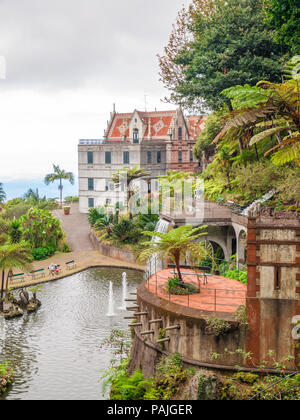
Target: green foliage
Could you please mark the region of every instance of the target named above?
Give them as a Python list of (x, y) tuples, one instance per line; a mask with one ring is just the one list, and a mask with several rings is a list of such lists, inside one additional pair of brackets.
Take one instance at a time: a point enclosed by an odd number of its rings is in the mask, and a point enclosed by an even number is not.
[(140, 238), (141, 234), (141, 230), (136, 224), (134, 221), (129, 219), (123, 218), (119, 223), (114, 225), (112, 229), (111, 238), (116, 241), (120, 243), (129, 244), (134, 244), (138, 242)]
[[(94, 224), (94, 227), (96, 230), (105, 229), (107, 230), (112, 224), (114, 220), (114, 216), (112, 215), (108, 216), (99, 217)], [(109, 234), (110, 232), (110, 228), (108, 232)]]
[(53, 183), (58, 180), (59, 182), (60, 200), (62, 206), (62, 196), (63, 186), (62, 181), (65, 180), (69, 181), (73, 186), (75, 181), (74, 178), (74, 174), (71, 172), (67, 172), (63, 169), (60, 169), (59, 165), (57, 165), (53, 164), (53, 173), (50, 173), (45, 176), (44, 181), (47, 186), (51, 183)]
[(65, 197), (64, 201), (67, 203), (75, 203), (79, 202), (79, 197), (77, 196), (69, 196)]
[(64, 233), (61, 227), (60, 221), (56, 218), (47, 210), (41, 210), (33, 208), (29, 210), (27, 214), (23, 216), (20, 220), (22, 226), (23, 232), (23, 238), (31, 244), (32, 248), (39, 248), (47, 246), (51, 246), (58, 247), (59, 243), (64, 237)]
[(6, 194), (4, 190), (3, 185), (4, 184), (0, 183), (0, 203), (3, 203), (4, 202), (6, 198)]
[(8, 362), (4, 361), (0, 361), (0, 396), (6, 392), (8, 388), (11, 384), (13, 380), (13, 370)]
[(32, 250), (32, 253), (34, 260), (43, 260), (48, 258), (53, 255), (56, 251), (57, 250), (56, 246), (52, 245), (51, 245), (44, 247), (36, 248)]
[(222, 91), (222, 95), (223, 95), (229, 99), (234, 110), (241, 110), (241, 109), (257, 107), (259, 105), (268, 101), (271, 95), (271, 93), (257, 86), (251, 86), (248, 84), (242, 85), (236, 85), (226, 89)]
[[(187, 251), (191, 257), (197, 259), (203, 259), (208, 253), (204, 242), (196, 243), (195, 241), (205, 234), (203, 231), (206, 227), (205, 225), (194, 229), (192, 225), (183, 225), (183, 226), (173, 229), (167, 233), (144, 231), (143, 234), (152, 237), (152, 241), (148, 241), (143, 244), (144, 248), (138, 253), (138, 261), (146, 261), (156, 253), (162, 257), (170, 257), (175, 264), (180, 281), (182, 282), (182, 277), (180, 269), (180, 259), (186, 255)], [(158, 241), (153, 238), (159, 238), (159, 241)]]
[(199, 5), (191, 17), (190, 32), (191, 42), (187, 42), (174, 56), (172, 61), (179, 69), (179, 76), (172, 87), (167, 83), (169, 73), (162, 68), (163, 81), (171, 90), (171, 100), (186, 106), (209, 107), (214, 110), (219, 108), (228, 103), (228, 99), (220, 94), (223, 90), (235, 84), (246, 84), (255, 85), (260, 79), (270, 80), (274, 82), (280, 81), (280, 75), (281, 67), (280, 58), (289, 48), (278, 46), (273, 40), (274, 32), (264, 24), (263, 0), (230, 0), (226, 1), (216, 0), (208, 13), (203, 13), (201, 9), (202, 2), (195, 3)]
[(265, 9), (266, 17), (265, 21), (271, 28), (275, 29), (274, 38), (275, 42), (281, 45), (284, 44), (289, 46), (295, 54), (300, 52), (300, 6), (298, 0), (270, 0), (265, 3)]
[(161, 361), (157, 364), (156, 372), (154, 377), (145, 379), (141, 371), (139, 369), (130, 377), (127, 372), (127, 362), (123, 361), (119, 368), (111, 369), (106, 375), (111, 386), (110, 400), (170, 400), (179, 390), (181, 385), (194, 373), (193, 370), (186, 370), (184, 369), (180, 355), (176, 354), (174, 356), (162, 357)]
[(268, 376), (262, 381), (255, 383), (249, 396), (254, 400), (300, 400), (300, 376), (299, 374), (292, 377), (288, 377), (281, 381), (277, 376)]
[(180, 285), (180, 281), (178, 277), (174, 276), (176, 277), (169, 278), (168, 281), (167, 286), (166, 288), (168, 293), (176, 295), (190, 295), (199, 293), (199, 290), (195, 285), (191, 284), (185, 282), (184, 286)]
[(208, 334), (212, 334), (216, 336), (220, 336), (225, 335), (231, 330), (231, 324), (225, 320), (219, 318), (214, 315), (212, 315), (206, 318), (206, 325), (205, 329)]
[(259, 375), (255, 374), (240, 372), (239, 372), (235, 374), (234, 373), (233, 378), (238, 380), (246, 384), (252, 385), (258, 381), (259, 379)]
[(141, 230), (154, 231), (156, 227), (159, 217), (157, 214), (141, 214), (137, 216), (135, 220), (137, 225)]
[(9, 235), (10, 237), (11, 243), (18, 243), (21, 241), (22, 235), (21, 224), (19, 220), (13, 220), (10, 225)]
[(245, 271), (239, 270), (235, 268), (236, 269), (232, 269), (222, 272), (222, 276), (227, 278), (236, 280), (244, 284), (247, 284), (247, 271)]
[(211, 150), (214, 150), (215, 146), (211, 146), (214, 139), (220, 131), (222, 127), (221, 118), (224, 114), (229, 111), (224, 110), (219, 111), (215, 111), (209, 115), (205, 121), (205, 126), (200, 135), (198, 139), (195, 147), (194, 152), (197, 158), (200, 159), (203, 152)]
[(91, 225), (94, 226), (95, 223), (100, 219), (104, 218), (105, 216), (105, 209), (102, 207), (98, 207), (100, 208), (93, 208), (89, 210), (88, 216), (88, 220)]
[(236, 311), (234, 315), (236, 320), (241, 324), (239, 325), (245, 326), (243, 327), (248, 327), (247, 312), (247, 310), (246, 305), (240, 305)]
[(26, 214), (32, 206), (32, 204), (31, 203), (27, 203), (21, 199), (18, 203), (16, 198), (16, 204), (11, 203), (5, 206), (5, 211), (3, 216), (4, 218), (9, 220), (18, 219), (22, 216)]

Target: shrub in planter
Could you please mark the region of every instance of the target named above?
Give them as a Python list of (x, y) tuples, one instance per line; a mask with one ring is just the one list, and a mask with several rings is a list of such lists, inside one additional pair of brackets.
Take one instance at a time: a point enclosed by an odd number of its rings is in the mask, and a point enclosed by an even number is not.
[(69, 215), (70, 213), (70, 206), (65, 206), (63, 207), (64, 213), (65, 215)]
[(194, 285), (193, 284), (185, 283), (184, 286), (180, 285), (180, 281), (178, 277), (173, 277), (168, 279), (167, 290), (168, 293), (176, 295), (185, 295), (196, 294), (200, 292), (198, 288)]

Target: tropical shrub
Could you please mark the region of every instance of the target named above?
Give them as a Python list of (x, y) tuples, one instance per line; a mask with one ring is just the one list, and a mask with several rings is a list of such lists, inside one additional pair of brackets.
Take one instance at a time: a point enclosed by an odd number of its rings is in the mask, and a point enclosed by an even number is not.
[(64, 237), (64, 233), (61, 227), (60, 221), (55, 217), (47, 210), (34, 209), (30, 209), (27, 214), (23, 216), (20, 220), (23, 232), (23, 236), (24, 240), (29, 242), (34, 249), (43, 247), (50, 246), (58, 247), (60, 243)]
[(91, 225), (94, 226), (94, 225), (96, 222), (96, 221), (105, 217), (105, 210), (103, 207), (99, 207), (97, 208), (93, 208), (89, 210), (88, 216), (88, 220)]
[(184, 369), (180, 354), (176, 354), (173, 356), (163, 357), (156, 367), (156, 372), (153, 378), (145, 378), (142, 372), (138, 370), (130, 377), (127, 370), (128, 364), (129, 363), (124, 360), (118, 368), (110, 369), (105, 375), (111, 385), (110, 400), (168, 400), (178, 392), (180, 387), (195, 372), (191, 369)]
[(111, 238), (116, 241), (120, 243), (134, 244), (138, 242), (141, 236), (141, 230), (136, 224), (133, 220), (123, 218), (119, 223), (114, 225), (112, 229)]
[(55, 246), (51, 245), (49, 245), (49, 246), (37, 248), (32, 250), (32, 253), (34, 260), (42, 260), (46, 259), (51, 256), (55, 253), (57, 249)]
[(19, 220), (13, 220), (10, 225), (10, 229), (9, 233), (10, 239), (12, 243), (18, 243), (21, 241), (22, 235), (21, 224)]
[(191, 284), (185, 282), (184, 287), (182, 286), (184, 285), (180, 285), (180, 281), (178, 277), (174, 276), (176, 277), (170, 278), (168, 279), (167, 288), (167, 292), (171, 294), (178, 295), (189, 295), (199, 293), (199, 290), (195, 285)]

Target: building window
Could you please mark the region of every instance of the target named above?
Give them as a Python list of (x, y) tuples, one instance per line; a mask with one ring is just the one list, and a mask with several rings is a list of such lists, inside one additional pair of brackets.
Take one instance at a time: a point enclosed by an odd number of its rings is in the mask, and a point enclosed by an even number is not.
[(182, 151), (178, 151), (178, 162), (182, 162)]
[(147, 151), (147, 164), (151, 164), (152, 162), (152, 152), (151, 151)]
[(88, 178), (88, 189), (89, 191), (93, 191), (94, 189), (94, 179), (92, 178)]
[(107, 164), (111, 164), (111, 152), (105, 152), (105, 163)]
[(190, 154), (190, 162), (193, 162), (194, 160), (193, 156), (193, 152), (191, 149)]
[(130, 162), (130, 158), (129, 151), (125, 151), (124, 153), (123, 151), (123, 163), (125, 164), (129, 164)]
[(94, 198), (88, 198), (88, 207), (90, 208), (94, 208)]
[(88, 151), (87, 154), (88, 165), (89, 164), (93, 164), (94, 162), (93, 156), (93, 152), (92, 151)]
[(182, 140), (182, 127), (179, 127), (178, 130), (178, 140)]
[(105, 182), (105, 191), (109, 191), (109, 182), (107, 179)]
[(161, 151), (158, 151), (157, 154), (157, 163), (161, 163)]
[(133, 143), (139, 143), (139, 131), (138, 129), (134, 129), (133, 132)]

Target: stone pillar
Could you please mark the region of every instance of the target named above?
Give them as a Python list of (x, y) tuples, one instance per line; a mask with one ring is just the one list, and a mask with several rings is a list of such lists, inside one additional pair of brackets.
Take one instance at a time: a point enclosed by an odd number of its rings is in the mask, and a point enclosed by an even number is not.
[(296, 348), (296, 343), (292, 336), (292, 320), (295, 315), (300, 315), (300, 289), (299, 285), (300, 275), (300, 222), (297, 218), (285, 219), (275, 219), (260, 216), (256, 218), (249, 217), (248, 234), (248, 276), (247, 299), (247, 315), (249, 327), (246, 344), (246, 349), (253, 354), (253, 362), (257, 365), (268, 359), (268, 350), (275, 350), (277, 362), (287, 356), (294, 356), (295, 360), (287, 365), (291, 369), (296, 369), (300, 359), (299, 352)]

